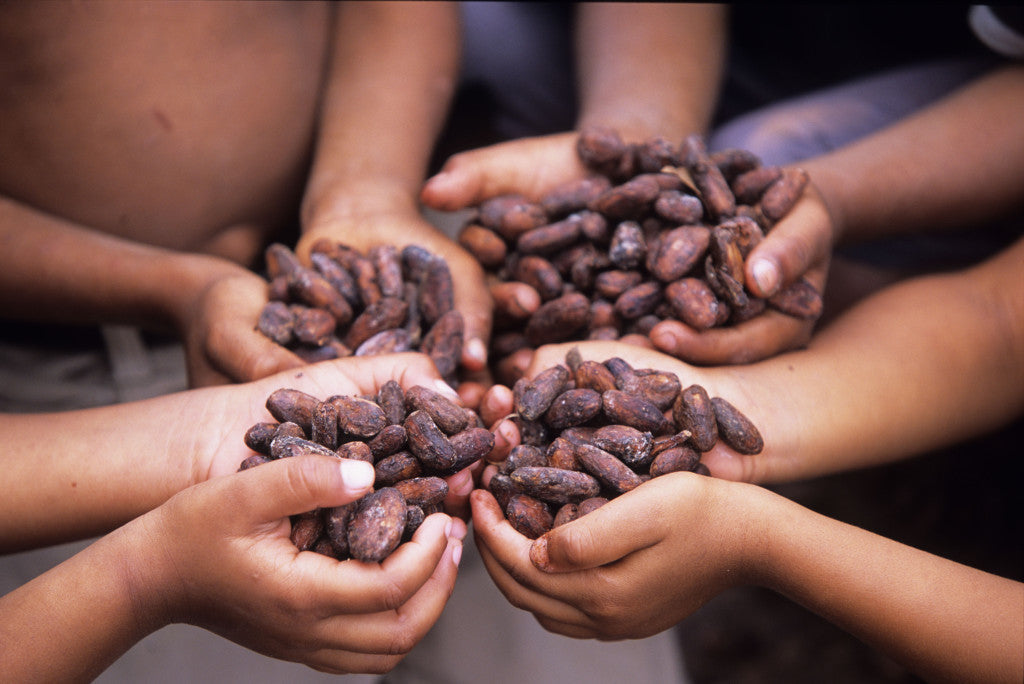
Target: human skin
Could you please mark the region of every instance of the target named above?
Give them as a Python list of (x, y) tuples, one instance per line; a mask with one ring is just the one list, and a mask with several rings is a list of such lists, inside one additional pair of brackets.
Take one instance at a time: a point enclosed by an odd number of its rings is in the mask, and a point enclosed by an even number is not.
[[(532, 541), (513, 530), (488, 491), (472, 494), (475, 538), (491, 577), (513, 605), (531, 611), (548, 630), (580, 638), (639, 638), (668, 628), (729, 587), (755, 584), (781, 593), (878, 648), (931, 681), (1020, 681), (1024, 664), (1020, 656), (1024, 594), (1020, 583), (955, 563), (819, 515), (750, 483), (782, 482), (885, 463), (951, 444), (999, 427), (1024, 412), (1024, 292), (1020, 282), (1023, 239), (997, 257), (960, 273), (912, 279), (876, 294), (827, 327), (804, 349), (744, 367), (695, 368), (653, 351), (616, 343), (580, 343), (582, 356), (600, 361), (618, 355), (635, 366), (675, 371), (685, 385), (695, 382), (738, 406), (761, 430), (766, 446), (760, 454), (744, 457), (721, 445), (701, 457), (715, 478), (679, 473), (656, 478), (587, 515)], [(539, 350), (530, 375), (564, 359), (567, 344)], [(498, 390), (482, 402), (496, 416), (509, 407), (510, 396)], [(510, 429), (500, 447), (508, 450), (518, 439)]]
[[(275, 375), (250, 383), (192, 390), (137, 402), (52, 414), (5, 414), (0, 419), (5, 441), (13, 446), (4, 457), (6, 493), (0, 506), (0, 552), (11, 552), (103, 534), (158, 506), (178, 492), (199, 483), (234, 473), (251, 451), (242, 441), (246, 430), (255, 423), (273, 420), (265, 406), (267, 397), (278, 388), (298, 389), (321, 399), (331, 396), (373, 394), (381, 384), (393, 378), (406, 388), (421, 384), (456, 399), (454, 391), (442, 382), (428, 356), (408, 353), (375, 358), (353, 358), (321, 363)], [(467, 469), (449, 478), (450, 493), (445, 509), (454, 515), (466, 515), (466, 498), (473, 485), (473, 472)]]
[(6, 3), (0, 11), (0, 235), (4, 247), (0, 275), (0, 311), (6, 317), (81, 323), (128, 323), (179, 334), (185, 342), (193, 385), (251, 378), (300, 363), (298, 358), (255, 334), (252, 325), (267, 294), (264, 282), (250, 270), (267, 240), (293, 222), (311, 151), (315, 117), (330, 37), (331, 8), (313, 3), (69, 3)]
[(15, 680), (90, 681), (139, 640), (164, 625), (181, 622), (200, 626), (259, 652), (334, 673), (389, 671), (426, 633), (438, 617), (452, 590), (466, 526), (441, 514), (429, 515), (412, 539), (379, 564), (336, 560), (311, 552), (301, 552), (290, 542), (288, 516), (316, 508), (343, 505), (370, 491), (374, 473), (369, 463), (314, 456), (276, 461), (187, 488), (156, 509), (124, 525), (71, 558), (0, 599), (0, 648), (6, 676)]
[(417, 200), (434, 144), (444, 122), (455, 87), (458, 64), (458, 9), (456, 3), (374, 3), (354, 2), (338, 6), (338, 30), (321, 112), (314, 162), (302, 206), (302, 236), (295, 250), (305, 260), (316, 240), (329, 239), (367, 250), (374, 245), (419, 245), (445, 258), (453, 275), (455, 307), (463, 314), (466, 328), (462, 364), (469, 371), (480, 371), (485, 365), (492, 304), (484, 283), (482, 268), (471, 255), (424, 219)]

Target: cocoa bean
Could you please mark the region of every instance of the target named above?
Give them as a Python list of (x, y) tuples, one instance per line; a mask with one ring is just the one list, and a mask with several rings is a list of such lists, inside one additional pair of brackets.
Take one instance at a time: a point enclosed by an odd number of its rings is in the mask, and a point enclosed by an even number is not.
[(724, 442), (736, 451), (742, 454), (749, 455), (760, 453), (763, 448), (763, 440), (758, 430), (749, 419), (726, 399), (719, 397), (713, 397), (711, 401), (720, 437)]
[(673, 419), (677, 430), (690, 431), (692, 444), (701, 452), (709, 451), (714, 445), (718, 438), (718, 428), (711, 399), (706, 390), (702, 386), (694, 384), (688, 387), (679, 394), (673, 406)]
[(637, 474), (612, 454), (591, 444), (579, 445), (576, 451), (577, 458), (585, 470), (592, 475), (602, 484), (619, 494), (629, 491), (640, 485), (642, 481)]
[(517, 493), (510, 496), (506, 509), (506, 516), (513, 528), (530, 539), (536, 539), (552, 528), (553, 524), (553, 517), (545, 503), (521, 493)]
[(385, 559), (400, 543), (405, 526), (407, 513), (406, 503), (400, 492), (392, 487), (384, 487), (361, 498), (348, 524), (347, 537), (350, 555), (355, 559), (366, 562), (379, 562)]
[(558, 504), (577, 502), (596, 495), (600, 492), (600, 484), (596, 478), (584, 472), (548, 467), (519, 467), (508, 475), (520, 491), (536, 499)]

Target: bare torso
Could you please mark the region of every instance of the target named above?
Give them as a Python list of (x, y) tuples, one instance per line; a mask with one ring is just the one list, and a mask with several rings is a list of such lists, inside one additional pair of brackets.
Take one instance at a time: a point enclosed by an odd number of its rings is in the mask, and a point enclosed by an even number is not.
[(33, 2), (0, 4), (0, 194), (24, 204), (96, 230), (159, 246), (218, 254), (245, 263), (257, 254), (265, 235), (297, 220), (297, 202), (309, 161), (317, 101), (324, 77), (331, 24), (331, 8), (317, 3), (165, 2)]

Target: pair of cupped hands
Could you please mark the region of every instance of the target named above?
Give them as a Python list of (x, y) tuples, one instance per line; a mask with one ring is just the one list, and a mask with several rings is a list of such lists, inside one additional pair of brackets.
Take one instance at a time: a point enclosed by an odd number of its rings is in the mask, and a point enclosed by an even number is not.
[[(421, 385), (455, 396), (426, 357), (413, 353), (306, 364), (252, 330), (267, 293), (265, 281), (252, 274), (236, 274), (210, 285), (186, 335), (191, 378), (195, 386), (233, 380), (246, 383), (179, 394), (180, 410), (197, 418), (194, 483), (148, 517), (178, 532), (198, 518), (208, 522), (174, 538), (186, 547), (163, 543), (165, 555), (183, 554), (191, 559), (175, 586), (187, 589), (163, 598), (167, 620), (197, 623), (256, 650), (332, 672), (383, 672), (392, 668), (431, 628), (451, 594), (469, 519), (489, 575), (512, 604), (530, 612), (550, 631), (580, 638), (632, 638), (648, 636), (672, 626), (725, 587), (745, 580), (750, 526), (743, 521), (757, 501), (743, 482), (772, 480), (787, 467), (770, 449), (757, 457), (742, 456), (721, 445), (701, 458), (715, 478), (682, 472), (661, 477), (534, 541), (515, 532), (486, 488), (491, 469), (480, 463), (450, 477), (445, 513), (430, 515), (412, 539), (379, 565), (339, 561), (297, 549), (290, 543), (288, 516), (357, 499), (372, 490), (373, 470), (369, 464), (314, 457), (290, 458), (236, 473), (248, 452), (241, 439), (247, 427), (266, 418), (265, 399), (275, 388), (292, 387), (322, 398), (336, 394), (368, 394), (391, 378), (406, 387)], [(494, 312), (537, 309), (540, 297), (526, 285), (487, 283), (476, 260), (423, 219), (416, 199), (390, 197), (387, 210), (334, 216), (313, 212), (295, 253), (307, 259), (310, 245), (325, 236), (363, 250), (375, 244), (418, 244), (447, 259), (455, 282), (455, 303), (466, 319), (463, 369), (486, 378), (486, 345)], [(650, 332), (651, 348), (612, 342), (579, 343), (584, 358), (602, 361), (618, 355), (635, 366), (675, 370), (685, 384), (700, 384), (744, 407), (742, 382), (729, 368), (706, 366), (755, 361), (805, 344), (814, 323), (770, 312), (735, 327), (698, 332), (677, 321), (663, 321)], [(422, 189), (419, 202), (440, 211), (456, 211), (498, 195), (516, 192), (530, 198), (585, 173), (575, 154), (575, 132), (507, 143), (456, 155)], [(747, 259), (747, 287), (765, 297), (802, 276), (820, 289), (825, 283), (833, 232), (831, 218), (812, 181), (801, 200)], [(479, 382), (460, 386), (461, 402), (477, 411), (496, 436), (489, 462), (500, 462), (518, 442), (510, 388)], [(565, 359), (566, 344), (540, 348), (520, 372), (528, 377)], [(773, 427), (755, 419), (770, 442)], [(741, 508), (731, 505), (739, 496), (748, 502)], [(196, 569), (204, 582), (188, 580)]]

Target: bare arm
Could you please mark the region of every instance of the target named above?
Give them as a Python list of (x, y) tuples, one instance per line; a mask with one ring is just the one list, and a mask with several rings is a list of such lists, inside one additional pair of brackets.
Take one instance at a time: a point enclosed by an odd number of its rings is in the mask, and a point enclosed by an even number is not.
[(200, 626), (259, 652), (333, 672), (383, 672), (392, 668), (437, 619), (452, 589), (464, 525), (437, 513), (424, 522), (412, 540), (381, 563), (339, 562), (312, 552), (299, 552), (289, 540), (288, 515), (351, 502), (369, 491), (374, 474), (369, 464), (327, 457), (288, 458), (192, 487), (143, 517), (137, 518), (40, 577), (0, 599), (0, 656), (6, 676), (16, 680), (85, 681), (94, 678), (138, 640), (166, 624), (181, 622)]
[(502, 591), (515, 605), (532, 612), (548, 630), (575, 637), (614, 639), (644, 637), (672, 626), (729, 587), (751, 584), (768, 587), (800, 603), (933, 681), (1017, 682), (1024, 672), (1020, 647), (1024, 640), (1024, 585), (952, 562), (820, 515), (759, 487), (681, 472), (656, 478), (571, 523), (560, 526), (533, 542), (512, 529), (488, 492), (474, 493), (474, 528), (486, 567)]
[(444, 121), (457, 78), (459, 48), (457, 7), (455, 3), (352, 2), (340, 4), (328, 86), (324, 96), (315, 159), (302, 207), (303, 234), (296, 251), (304, 258), (317, 239), (324, 238), (366, 249), (375, 244), (419, 245), (446, 259), (455, 279), (455, 305), (464, 315), (466, 330), (463, 364), (478, 371), (486, 361), (485, 341), (490, 332), (491, 306), (479, 264), (465, 251), (422, 217), (417, 199), (433, 147)]
[[(624, 344), (579, 343), (585, 357), (601, 361), (618, 355), (638, 366), (676, 371), (684, 385), (696, 382), (737, 405), (762, 431), (766, 449), (756, 456), (743, 456), (719, 446), (704, 457), (713, 474), (730, 479), (757, 482), (785, 481), (894, 461), (987, 432), (1024, 413), (1024, 288), (1021, 281), (1024, 247), (1023, 239), (996, 257), (964, 272), (918, 278), (896, 285), (867, 299), (820, 333), (805, 350), (787, 353), (756, 364), (734, 367), (696, 368), (659, 353)], [(539, 349), (529, 374), (563, 361), (569, 344)]]

